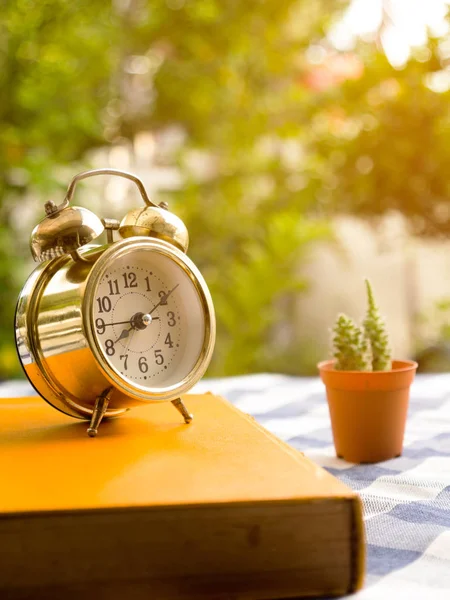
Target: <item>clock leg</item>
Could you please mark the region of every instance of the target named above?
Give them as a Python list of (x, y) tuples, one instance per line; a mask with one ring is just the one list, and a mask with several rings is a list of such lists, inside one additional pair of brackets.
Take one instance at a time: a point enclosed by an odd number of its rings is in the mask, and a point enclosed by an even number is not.
[(192, 421), (193, 417), (193, 415), (189, 413), (186, 407), (180, 398), (177, 398), (171, 402), (173, 405), (179, 412), (183, 417), (186, 424), (188, 424)]
[(89, 427), (87, 430), (88, 435), (91, 437), (95, 437), (98, 432), (98, 428), (103, 417), (107, 409), (112, 388), (107, 388), (101, 395), (97, 397), (94, 408)]

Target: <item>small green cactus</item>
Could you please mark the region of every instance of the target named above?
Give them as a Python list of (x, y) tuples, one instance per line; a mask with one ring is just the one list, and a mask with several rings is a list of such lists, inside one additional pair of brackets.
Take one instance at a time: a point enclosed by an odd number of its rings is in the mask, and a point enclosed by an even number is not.
[(365, 335), (369, 341), (372, 355), (372, 371), (388, 371), (392, 368), (391, 352), (388, 335), (386, 331), (385, 321), (381, 316), (378, 307), (375, 302), (372, 287), (368, 279), (365, 280), (366, 285), (368, 305), (366, 315), (363, 321), (363, 326)]
[(370, 345), (364, 333), (363, 329), (358, 327), (352, 319), (341, 313), (337, 319), (333, 331), (332, 344), (333, 342), (333, 355), (335, 359), (334, 369), (346, 371), (371, 371), (372, 367), (370, 349)]

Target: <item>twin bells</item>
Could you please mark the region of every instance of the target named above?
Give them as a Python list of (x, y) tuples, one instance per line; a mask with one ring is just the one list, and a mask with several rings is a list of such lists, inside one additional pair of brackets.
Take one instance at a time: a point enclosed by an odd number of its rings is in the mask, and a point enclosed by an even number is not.
[[(150, 200), (141, 181), (133, 174), (113, 169), (98, 169), (81, 173), (72, 180), (63, 203), (58, 206), (50, 201), (45, 204), (46, 216), (34, 229), (31, 236), (31, 251), (35, 262), (42, 262), (60, 256), (69, 254), (76, 260), (86, 260), (78, 253), (78, 249), (94, 240), (106, 229), (108, 236), (108, 241), (112, 241), (112, 231), (117, 229), (122, 238), (126, 238), (134, 236), (145, 236), (159, 238), (174, 245), (183, 252), (187, 251), (189, 240), (188, 231), (181, 219), (167, 210), (167, 204), (163, 202), (157, 205)], [(142, 208), (131, 210), (120, 222), (113, 219), (101, 219), (88, 209), (70, 205), (77, 182), (88, 177), (104, 174), (117, 175), (133, 181), (138, 187), (146, 206)]]

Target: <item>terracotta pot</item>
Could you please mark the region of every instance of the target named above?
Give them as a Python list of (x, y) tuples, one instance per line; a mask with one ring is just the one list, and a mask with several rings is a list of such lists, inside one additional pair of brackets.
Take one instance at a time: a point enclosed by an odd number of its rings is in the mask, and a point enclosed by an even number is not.
[(318, 364), (321, 379), (325, 384), (335, 447), (337, 456), (354, 463), (372, 463), (386, 460), (401, 455), (409, 400), (409, 392), (418, 364), (412, 361), (393, 361), (392, 370), (375, 372), (341, 371), (333, 369), (334, 361), (325, 361)]

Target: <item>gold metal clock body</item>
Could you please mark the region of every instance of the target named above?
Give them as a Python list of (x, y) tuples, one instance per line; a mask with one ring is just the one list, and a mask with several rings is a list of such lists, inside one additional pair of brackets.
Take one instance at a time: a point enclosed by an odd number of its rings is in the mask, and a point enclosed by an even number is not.
[[(178, 236), (172, 243), (165, 230), (163, 239), (159, 238), (159, 231), (153, 232), (150, 225), (147, 235), (137, 235), (116, 241), (108, 234), (108, 244), (101, 246), (84, 246), (41, 263), (29, 277), (19, 297), (15, 318), (16, 340), (19, 357), (28, 379), (40, 395), (54, 407), (73, 417), (91, 420), (91, 432), (95, 433), (101, 418), (118, 416), (133, 406), (162, 401), (171, 401), (189, 423), (191, 417), (179, 399), (180, 395), (185, 393), (204, 375), (211, 358), (215, 341), (215, 318), (212, 300), (204, 279), (194, 264), (184, 253)], [(124, 377), (104, 356), (95, 333), (93, 306), (97, 287), (105, 269), (121, 257), (131, 261), (135, 251), (159, 254), (174, 262), (191, 281), (200, 302), (205, 326), (201, 351), (193, 367), (185, 377), (167, 387), (144, 388)], [(47, 211), (48, 217), (33, 233), (33, 241), (44, 229), (48, 231), (49, 221), (54, 215), (62, 221), (61, 213), (72, 210), (66, 203), (60, 207), (53, 206)], [(118, 230), (118, 223), (111, 227), (111, 220), (103, 219), (104, 227)], [(34, 241), (33, 256), (41, 256)], [(173, 232), (174, 217), (170, 215), (168, 222)], [(111, 174), (111, 170), (104, 170), (99, 174)], [(161, 230), (161, 218), (158, 214), (158, 226)], [(155, 212), (164, 214), (162, 207)], [(126, 228), (126, 235), (133, 233)]]

